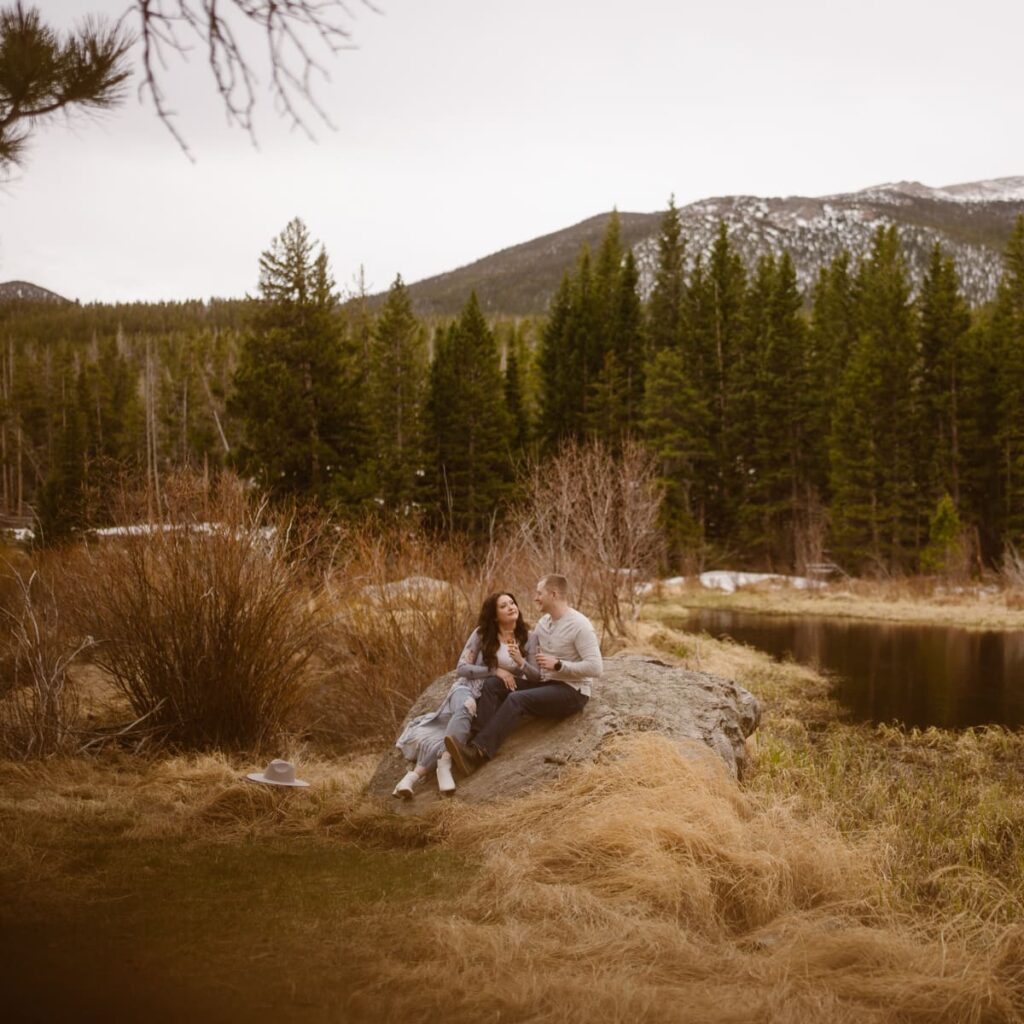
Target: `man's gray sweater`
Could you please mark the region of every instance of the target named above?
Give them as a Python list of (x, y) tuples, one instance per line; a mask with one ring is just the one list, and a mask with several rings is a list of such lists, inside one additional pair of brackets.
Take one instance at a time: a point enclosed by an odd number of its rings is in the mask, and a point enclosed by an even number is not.
[(553, 656), (563, 664), (560, 670), (541, 670), (544, 681), (564, 681), (589, 697), (591, 693), (591, 681), (602, 674), (603, 662), (597, 637), (588, 618), (574, 608), (568, 608), (556, 621), (548, 614), (544, 614), (534, 628), (538, 651)]

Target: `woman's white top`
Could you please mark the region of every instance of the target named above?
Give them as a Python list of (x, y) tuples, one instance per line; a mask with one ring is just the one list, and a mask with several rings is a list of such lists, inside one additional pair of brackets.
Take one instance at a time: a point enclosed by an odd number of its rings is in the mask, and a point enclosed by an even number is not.
[(518, 665), (509, 652), (508, 644), (500, 641), (497, 652), (497, 659), (498, 667), (511, 671), (517, 669)]

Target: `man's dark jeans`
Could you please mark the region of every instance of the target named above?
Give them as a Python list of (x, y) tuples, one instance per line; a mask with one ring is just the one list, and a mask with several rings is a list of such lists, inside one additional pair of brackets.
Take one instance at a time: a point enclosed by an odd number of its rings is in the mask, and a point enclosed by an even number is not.
[(491, 676), (484, 680), (477, 711), (479, 730), (472, 742), (489, 757), (493, 757), (507, 738), (520, 724), (524, 715), (556, 719), (564, 718), (580, 711), (589, 699), (567, 683), (554, 681), (546, 683), (532, 684), (520, 683), (516, 691), (508, 691), (500, 678)]
[(473, 738), (487, 726), (510, 692), (500, 678), (496, 676), (487, 676), (482, 682), (480, 695), (477, 701), (477, 707), (473, 725)]

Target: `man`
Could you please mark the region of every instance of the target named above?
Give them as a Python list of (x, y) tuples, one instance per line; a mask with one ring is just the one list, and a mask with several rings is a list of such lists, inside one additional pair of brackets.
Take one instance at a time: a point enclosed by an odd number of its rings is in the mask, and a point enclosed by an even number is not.
[(581, 711), (590, 697), (592, 680), (603, 672), (603, 663), (597, 638), (590, 620), (568, 604), (568, 582), (564, 576), (550, 573), (537, 583), (535, 601), (542, 615), (534, 630), (537, 664), (542, 674), (539, 683), (511, 682), (492, 675), (485, 680), (478, 709), (479, 731), (470, 743), (464, 744), (449, 735), (445, 742), (454, 764), (464, 774), (468, 774), (497, 754), (503, 742), (521, 723), (525, 715), (560, 719)]

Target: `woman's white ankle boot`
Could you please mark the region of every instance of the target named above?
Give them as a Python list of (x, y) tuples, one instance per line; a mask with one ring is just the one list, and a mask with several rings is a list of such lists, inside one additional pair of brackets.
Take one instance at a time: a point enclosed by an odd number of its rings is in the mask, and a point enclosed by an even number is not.
[(454, 793), (456, 789), (451, 767), (451, 758), (449, 754), (445, 753), (438, 759), (436, 769), (438, 789), (442, 795), (450, 795)]
[(419, 783), (421, 776), (414, 771), (408, 771), (398, 783), (393, 791), (393, 796), (408, 800), (414, 796), (414, 787)]

